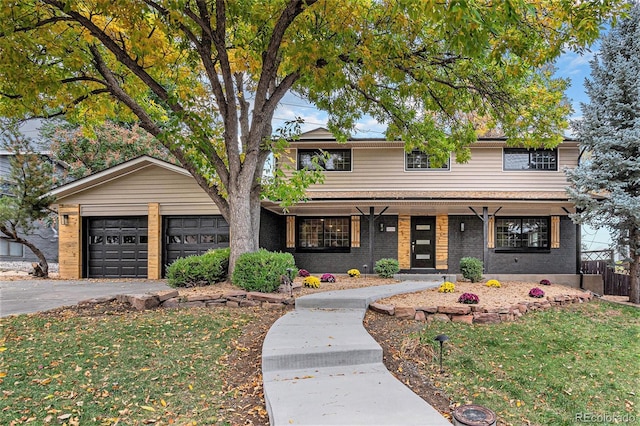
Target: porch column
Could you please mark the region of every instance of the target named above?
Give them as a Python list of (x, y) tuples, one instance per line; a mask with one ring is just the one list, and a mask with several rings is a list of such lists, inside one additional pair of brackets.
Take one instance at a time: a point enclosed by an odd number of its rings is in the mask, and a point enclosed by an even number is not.
[(148, 263), (147, 267), (149, 279), (162, 279), (162, 266), (161, 240), (161, 219), (159, 203), (148, 203)]
[(62, 204), (58, 206), (59, 236), (59, 276), (63, 279), (78, 279), (82, 278), (82, 222), (80, 212), (80, 205), (66, 205)]
[(398, 215), (398, 255), (399, 267), (402, 269), (411, 269), (411, 215)]
[(435, 268), (438, 270), (448, 270), (448, 214), (441, 214), (436, 216), (436, 239)]

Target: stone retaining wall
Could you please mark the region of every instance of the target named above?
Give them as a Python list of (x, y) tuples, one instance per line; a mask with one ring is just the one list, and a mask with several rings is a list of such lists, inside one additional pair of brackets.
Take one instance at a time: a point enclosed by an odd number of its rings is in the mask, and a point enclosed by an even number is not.
[(82, 301), (78, 304), (102, 303), (116, 300), (122, 303), (126, 303), (138, 310), (143, 310), (157, 308), (211, 307), (216, 306), (239, 307), (261, 307), (265, 309), (284, 309), (293, 308), (295, 304), (294, 298), (287, 295), (277, 294), (271, 294), (238, 290), (208, 294), (196, 294), (184, 296), (180, 296), (178, 290), (168, 290), (153, 293), (130, 295), (120, 295), (109, 298), (96, 298)]
[(588, 293), (551, 297), (523, 302), (508, 307), (492, 309), (486, 309), (481, 306), (460, 304), (459, 306), (438, 306), (416, 307), (397, 306), (374, 303), (369, 306), (371, 310), (401, 319), (414, 319), (418, 321), (445, 321), (460, 322), (470, 324), (493, 324), (505, 321), (513, 321), (520, 317), (528, 312), (548, 309), (552, 307), (577, 303), (584, 303), (592, 300), (594, 294)]

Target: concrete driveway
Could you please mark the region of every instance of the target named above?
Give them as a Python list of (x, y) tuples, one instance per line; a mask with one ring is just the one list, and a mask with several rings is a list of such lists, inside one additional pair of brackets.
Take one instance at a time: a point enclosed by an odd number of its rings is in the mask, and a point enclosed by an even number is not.
[(64, 306), (75, 305), (80, 301), (93, 298), (113, 296), (120, 294), (142, 294), (154, 291), (170, 289), (164, 281), (146, 280), (113, 281), (77, 280), (19, 280), (5, 281), (0, 279), (0, 317), (5, 317), (11, 315), (38, 312)]

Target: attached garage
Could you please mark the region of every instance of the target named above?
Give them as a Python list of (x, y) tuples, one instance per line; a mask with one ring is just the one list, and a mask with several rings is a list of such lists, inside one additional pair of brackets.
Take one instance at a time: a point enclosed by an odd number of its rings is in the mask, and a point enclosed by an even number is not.
[(227, 247), (229, 246), (229, 226), (225, 219), (219, 215), (206, 215), (198, 216), (191, 215), (187, 216), (167, 216), (163, 217), (163, 234), (164, 238), (163, 259), (165, 267), (177, 259), (183, 257), (202, 254), (212, 249)]
[(158, 279), (162, 277), (165, 267), (179, 257), (203, 253), (210, 249), (229, 246), (229, 226), (222, 217), (218, 208), (186, 170), (172, 164), (146, 156), (138, 158), (60, 187), (50, 193), (56, 196), (59, 219), (60, 276), (69, 280), (86, 277), (121, 278), (141, 278)]
[(147, 278), (148, 272), (148, 222), (146, 216), (133, 217), (111, 218), (110, 217), (86, 218), (84, 227), (87, 231), (86, 246), (86, 276), (90, 278)]

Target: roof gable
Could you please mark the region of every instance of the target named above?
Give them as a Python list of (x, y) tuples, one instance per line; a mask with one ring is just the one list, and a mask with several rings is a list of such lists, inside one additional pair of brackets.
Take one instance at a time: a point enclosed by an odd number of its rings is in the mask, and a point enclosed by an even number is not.
[(183, 168), (159, 159), (145, 155), (139, 157), (90, 175), (60, 186), (50, 191), (47, 195), (54, 196), (58, 199), (77, 194), (124, 177), (149, 167), (158, 167), (183, 176), (191, 176), (189, 172)]

